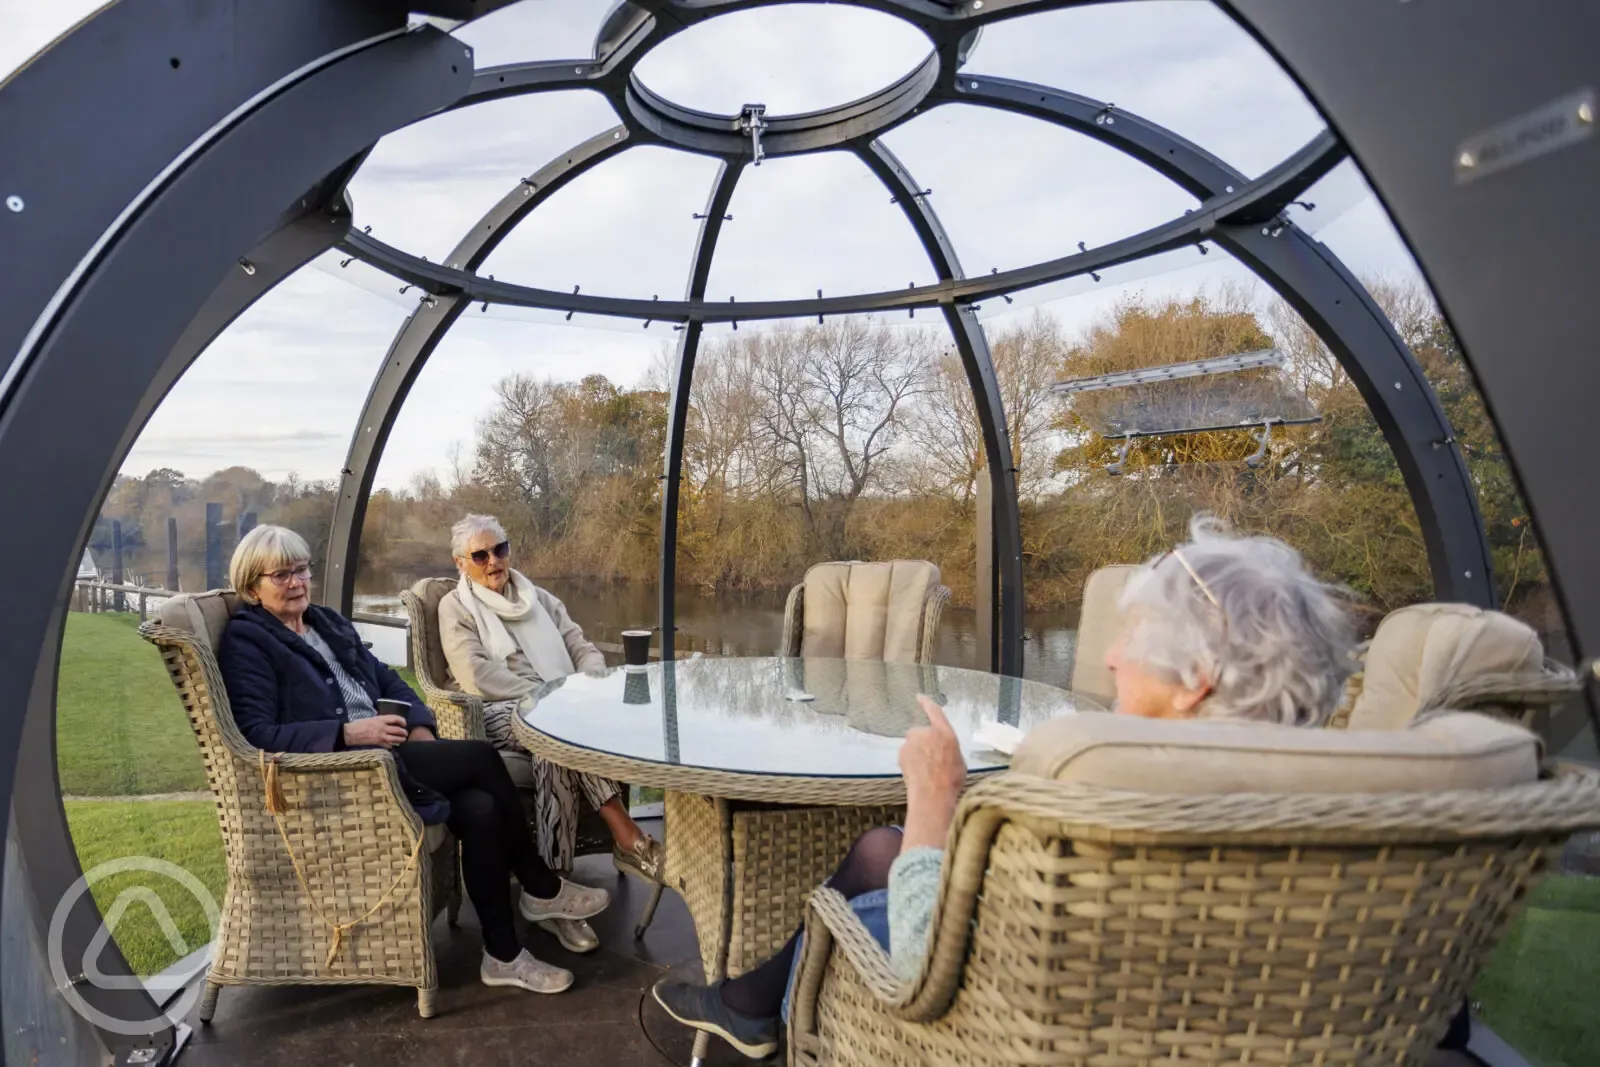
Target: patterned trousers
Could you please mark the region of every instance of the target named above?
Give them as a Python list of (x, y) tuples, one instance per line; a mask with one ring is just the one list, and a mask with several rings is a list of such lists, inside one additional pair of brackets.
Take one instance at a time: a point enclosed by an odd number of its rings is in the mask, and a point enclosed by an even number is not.
[(617, 783), (609, 779), (561, 767), (529, 753), (516, 740), (510, 725), (520, 702), (512, 700), (485, 704), (485, 727), (488, 740), (497, 749), (525, 754), (531, 756), (534, 782), (534, 822), (537, 846), (546, 864), (556, 871), (568, 872), (572, 869), (578, 826), (580, 797), (596, 810), (620, 794)]

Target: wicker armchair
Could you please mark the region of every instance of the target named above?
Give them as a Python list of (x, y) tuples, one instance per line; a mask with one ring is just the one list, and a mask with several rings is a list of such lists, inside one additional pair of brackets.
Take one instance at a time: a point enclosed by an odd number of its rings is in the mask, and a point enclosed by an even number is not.
[[(446, 662), (439, 633), (438, 606), (442, 598), (457, 587), (457, 578), (438, 577), (422, 579), (400, 594), (409, 622), (413, 669), (424, 700), (437, 718), (440, 738), (486, 740), (483, 698), (460, 691), (455, 685)], [(613, 841), (599, 815), (585, 807), (580, 816), (574, 855), (610, 854)], [(531, 755), (501, 751), (514, 782), (522, 790), (531, 821), (533, 808)], [(625, 799), (629, 787), (619, 784)], [(648, 919), (638, 928), (641, 936)]]
[(434, 1015), (437, 977), (430, 931), (434, 915), (443, 908), (454, 926), (461, 900), (455, 839), (442, 826), (425, 828), (402, 793), (392, 753), (377, 750), (273, 755), (250, 746), (235, 724), (212, 647), (237, 605), (232, 592), (170, 598), (138, 632), (160, 650), (195, 733), (217, 809), (229, 875), (199, 1019), (212, 1019), (221, 986), (390, 984), (416, 987), (420, 1015)]
[[(849, 658), (872, 658), (930, 664), (935, 661), (940, 618), (951, 591), (940, 583), (940, 569), (925, 561), (901, 561), (875, 563), (837, 562), (818, 564), (809, 569), (803, 581), (792, 588), (786, 603), (780, 654), (786, 656), (816, 655)], [(807, 623), (807, 586), (813, 587), (813, 599), (826, 595), (826, 619), (819, 622), (817, 609)], [(821, 651), (814, 650), (818, 644), (828, 646)]]
[(1547, 711), (1581, 693), (1582, 681), (1573, 670), (1545, 656), (1543, 647), (1531, 626), (1509, 615), (1461, 604), (1421, 603), (1398, 609), (1385, 618), (1372, 639), (1359, 645), (1354, 654), (1354, 670), (1329, 727), (1398, 729), (1437, 709), (1471, 710), (1517, 722), (1548, 736)]
[(1143, 1067), (1171, 1064), (1422, 1064), (1440, 1038), (1520, 900), (1573, 831), (1600, 823), (1600, 773), (1567, 765), (1521, 787), (1421, 794), (1173, 796), (1120, 791), (1008, 772), (968, 790), (952, 833), (927, 955), (913, 981), (897, 980), (886, 955), (836, 891), (819, 888), (808, 903), (806, 944), (791, 1003), (789, 1062), (794, 1065), (1043, 1064)]

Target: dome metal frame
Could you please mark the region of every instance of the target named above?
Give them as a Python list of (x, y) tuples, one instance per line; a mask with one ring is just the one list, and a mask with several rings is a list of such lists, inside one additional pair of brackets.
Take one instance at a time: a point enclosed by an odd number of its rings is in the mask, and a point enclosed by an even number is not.
[[(959, 68), (985, 24), (1014, 15), (1074, 6), (1073, 0), (1045, 0), (998, 9), (976, 0), (959, 9), (897, 0), (853, 0), (851, 4), (903, 18), (926, 34), (934, 46), (923, 63), (882, 90), (842, 105), (793, 116), (768, 116), (760, 144), (765, 159), (827, 151), (848, 151), (878, 179), (913, 228), (938, 281), (890, 291), (789, 300), (707, 301), (706, 282), (733, 191), (746, 167), (760, 162), (739, 115), (716, 115), (677, 106), (643, 85), (636, 68), (652, 47), (710, 18), (766, 6), (771, 0), (733, 0), (690, 6), (666, 0), (623, 0), (602, 23), (590, 59), (549, 60), (484, 68), (456, 108), (517, 96), (585, 89), (600, 93), (623, 121), (557, 156), (507, 192), (438, 264), (354, 230), (340, 244), (346, 253), (426, 294), (397, 334), (361, 413), (342, 472), (325, 569), (325, 598), (344, 612), (352, 607), (361, 530), (379, 459), (412, 384), (451, 326), (471, 303), (498, 304), (680, 324), (663, 477), (658, 616), (662, 654), (674, 654), (677, 524), (685, 423), (696, 358), (705, 324), (932, 308), (941, 311), (975, 395), (992, 487), (996, 589), (979, 592), (991, 668), (1018, 676), (1022, 671), (1024, 602), (1019, 496), (1006, 421), (977, 302), (1210, 241), (1234, 255), (1296, 309), (1345, 366), (1379, 422), (1417, 507), (1437, 591), (1446, 598), (1489, 605), (1494, 599), (1489, 549), (1464, 459), (1456, 448), (1442, 409), (1411, 354), (1375, 303), (1330, 252), (1291, 223), (1286, 208), (1349, 155), (1343, 143), (1328, 130), (1254, 180), (1170, 130), (1101, 101), (1052, 87), (1005, 78), (962, 74)], [(1110, 244), (1035, 264), (969, 279), (928, 195), (880, 138), (883, 134), (939, 106), (963, 104), (1019, 114), (1095, 139), (1152, 169), (1202, 201), (1193, 211)], [(719, 160), (681, 302), (561, 292), (486, 278), (477, 269), (521, 221), (566, 185), (629, 147), (661, 145)]]
[[(991, 21), (1075, 5), (1073, 0), (863, 0), (862, 5), (913, 21), (934, 41), (939, 76), (907, 114), (887, 102), (848, 135), (814, 117), (767, 140), (773, 154), (845, 146), (879, 175), (923, 240), (939, 284), (886, 297), (739, 305), (737, 318), (938, 306), (961, 348), (996, 478), (1002, 609), (997, 666), (1020, 672), (1022, 605), (1015, 494), (1002, 406), (971, 301), (1169, 246), (1216, 241), (1286, 297), (1353, 375), (1395, 454), (1423, 525), (1438, 597), (1493, 603), (1488, 554), (1466, 469), (1434, 395), (1404, 345), (1339, 261), (1280, 214), (1284, 205), (1348, 145), (1427, 275), (1475, 375), (1537, 525), (1576, 656), (1600, 650), (1600, 560), (1590, 544), (1600, 509), (1581, 488), (1600, 457), (1589, 398), (1600, 392), (1600, 362), (1590, 357), (1600, 306), (1588, 293), (1600, 244), (1600, 139), (1591, 136), (1600, 10), (1586, 0), (1552, 0), (1535, 15), (1494, 0), (1435, 5), (1312, 0), (1228, 0), (1222, 6), (1293, 75), (1336, 132), (1252, 183), (1172, 133), (1116, 110), (1114, 123), (1094, 123), (1098, 101), (994, 78), (955, 79), (971, 33)], [(0, 787), (7, 809), (3, 1019), (9, 1040), (24, 1024), (44, 1028), (84, 1063), (137, 1048), (170, 1051), (176, 1029), (139, 985), (64, 979), (96, 1011), (150, 1024), (130, 1037), (68, 1012), (43, 957), (50, 914), (80, 871), (64, 818), (54, 760), (56, 674), (71, 574), (100, 504), (138, 432), (185, 369), (233, 319), (309, 260), (341, 245), (426, 288), (430, 299), (406, 325), (372, 390), (340, 497), (368, 485), (386, 430), (449, 310), (480, 299), (683, 322), (663, 512), (663, 549), (672, 545), (683, 424), (696, 347), (703, 324), (735, 317), (703, 300), (719, 224), (744, 162), (730, 154), (714, 182), (685, 300), (644, 310), (481, 280), (469, 253), (440, 269), (353, 234), (344, 187), (374, 143), (388, 132), (463, 104), (557, 85), (627, 93), (626, 43), (757, 3), (657, 0), (607, 21), (600, 57), (570, 64), (571, 76), (542, 63), (475, 72), (470, 49), (433, 27), (407, 28), (410, 11), (463, 20), (507, 6), (507, 0), (220, 0), (119, 0), (80, 24), (0, 85), (0, 483), (0, 499), (22, 516), (0, 527), (9, 602), (0, 624)], [(1018, 110), (1108, 141), (1201, 196), (1200, 211), (1122, 242), (1016, 272), (966, 280), (925, 195), (874, 137), (927, 107), (954, 101)], [(60, 954), (77, 960), (100, 929), (101, 915), (83, 897), (61, 925)], [(639, 121), (613, 142), (636, 145), (670, 127)], [(361, 518), (358, 504), (342, 513), (346, 566)], [(486, 226), (508, 230), (521, 206), (502, 203)], [(113, 946), (101, 958), (107, 975), (130, 973)], [(565, 163), (541, 179), (559, 185), (581, 170)], [(591, 142), (584, 169), (615, 151)], [(1588, 92), (1577, 116), (1553, 110)]]

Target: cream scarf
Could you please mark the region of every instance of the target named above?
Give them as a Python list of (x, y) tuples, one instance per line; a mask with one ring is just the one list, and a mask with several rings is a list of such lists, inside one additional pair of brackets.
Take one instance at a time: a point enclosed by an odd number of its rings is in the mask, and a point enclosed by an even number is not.
[(473, 618), (481, 641), (492, 658), (505, 662), (517, 650), (521, 651), (541, 680), (552, 681), (574, 673), (575, 667), (562, 637), (549, 613), (538, 598), (536, 587), (521, 573), (513, 569), (510, 573), (510, 585), (517, 597), (513, 601), (463, 576), (458, 587), (459, 597)]

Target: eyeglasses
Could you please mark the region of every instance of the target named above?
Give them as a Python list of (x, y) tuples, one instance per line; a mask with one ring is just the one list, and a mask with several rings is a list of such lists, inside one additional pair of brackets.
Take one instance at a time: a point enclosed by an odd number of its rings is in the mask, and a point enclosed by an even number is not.
[(509, 541), (501, 541), (490, 549), (480, 549), (470, 553), (470, 560), (480, 566), (487, 564), (491, 553), (497, 559), (505, 559), (509, 554)]
[(275, 586), (281, 588), (287, 587), (293, 579), (297, 579), (303, 583), (309, 583), (312, 575), (312, 570), (309, 564), (301, 564), (293, 568), (283, 569), (268, 573), (263, 576)]

